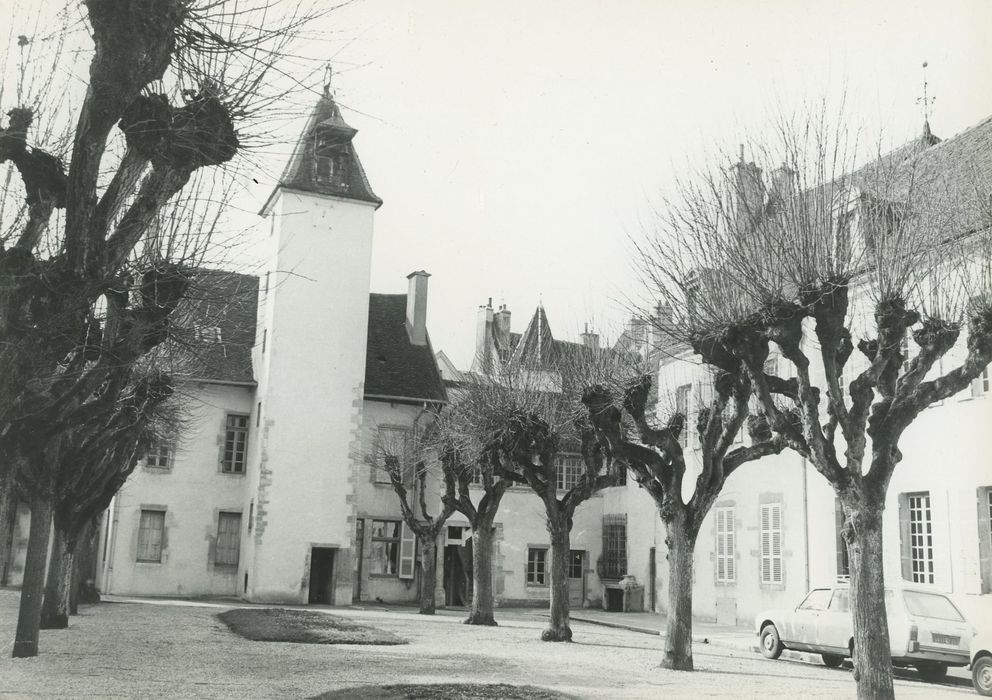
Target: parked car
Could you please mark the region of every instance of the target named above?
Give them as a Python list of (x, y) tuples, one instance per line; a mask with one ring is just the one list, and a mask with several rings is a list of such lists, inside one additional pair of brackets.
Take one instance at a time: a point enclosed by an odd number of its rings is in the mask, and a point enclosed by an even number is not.
[[(920, 588), (886, 588), (885, 597), (892, 660), (894, 666), (913, 666), (925, 680), (936, 681), (945, 677), (949, 666), (967, 666), (971, 660), (968, 649), (974, 632), (972, 627), (950, 599), (940, 593)], [(794, 610), (767, 610), (755, 617), (755, 630), (760, 640), (760, 650), (766, 658), (777, 659), (785, 648), (819, 653), (827, 667), (838, 667), (844, 659), (853, 656), (853, 629), (849, 585), (839, 583), (831, 586), (813, 589)]]
[(976, 634), (971, 641), (970, 655), (973, 685), (976, 691), (982, 696), (992, 696), (992, 628), (986, 628), (981, 632)]

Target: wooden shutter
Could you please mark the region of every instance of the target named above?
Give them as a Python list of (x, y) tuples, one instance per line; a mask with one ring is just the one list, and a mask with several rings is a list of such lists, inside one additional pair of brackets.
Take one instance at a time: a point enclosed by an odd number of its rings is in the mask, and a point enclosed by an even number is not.
[(983, 487), (978, 489), (978, 513), (979, 535), (979, 558), (981, 577), (981, 593), (992, 593), (992, 521), (992, 487)]
[(901, 574), (903, 579), (908, 581), (912, 579), (911, 541), (910, 532), (910, 517), (907, 494), (899, 494), (899, 522), (900, 540)]
[(216, 544), (216, 563), (220, 565), (229, 565), (236, 566), (239, 562), (241, 513), (220, 513), (218, 523), (218, 534)]
[(735, 544), (734, 513), (734, 508), (728, 508), (724, 511), (725, 541), (726, 565), (726, 581), (731, 582), (736, 580), (735, 562), (736, 550)]
[(775, 584), (783, 582), (782, 536), (781, 506), (778, 504), (771, 506), (772, 522), (772, 580)]
[(769, 506), (761, 505), (760, 510), (760, 574), (761, 582), (768, 583), (771, 581), (771, 569), (770, 554), (771, 548), (770, 517)]
[(416, 535), (408, 526), (404, 521), (401, 526), (400, 558), (399, 569), (399, 578), (404, 579), (411, 579), (414, 577), (416, 544)]

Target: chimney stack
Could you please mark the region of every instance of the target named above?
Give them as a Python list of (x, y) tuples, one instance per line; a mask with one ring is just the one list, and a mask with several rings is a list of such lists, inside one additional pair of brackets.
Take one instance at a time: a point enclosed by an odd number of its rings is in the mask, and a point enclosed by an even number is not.
[(737, 225), (747, 226), (756, 222), (761, 213), (765, 197), (765, 191), (762, 179), (762, 170), (754, 163), (744, 161), (744, 147), (742, 144), (740, 161), (732, 165), (729, 178), (730, 200), (732, 204)]
[(501, 304), (498, 311), (494, 314), (493, 321), (493, 332), (497, 347), (502, 353), (508, 353), (510, 340), (511, 317), (511, 313), (505, 304)]
[(427, 292), (429, 273), (422, 270), (410, 273), (407, 277), (408, 283), (406, 318), (407, 329), (411, 344), (424, 346), (427, 342), (426, 318), (427, 314)]
[(589, 332), (588, 323), (585, 323), (584, 331), (580, 336), (581, 341), (584, 346), (595, 351), (599, 349), (599, 334)]
[(473, 371), (487, 371), (491, 369), (490, 364), (491, 360), (490, 351), (494, 321), (491, 297), (485, 305), (480, 305), (478, 311), (475, 353), (475, 357), (472, 365)]

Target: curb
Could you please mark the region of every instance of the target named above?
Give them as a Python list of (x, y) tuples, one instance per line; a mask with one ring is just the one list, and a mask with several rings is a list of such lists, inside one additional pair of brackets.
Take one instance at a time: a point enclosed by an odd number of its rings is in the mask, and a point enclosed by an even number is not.
[[(654, 628), (643, 627), (626, 623), (609, 621), (585, 617), (570, 615), (571, 620), (580, 622), (656, 636), (665, 637), (664, 632)], [(750, 642), (743, 643), (717, 639), (701, 635), (693, 635), (692, 639), (695, 644), (706, 644), (755, 652), (759, 652), (758, 647)], [(785, 649), (782, 654), (799, 654)]]

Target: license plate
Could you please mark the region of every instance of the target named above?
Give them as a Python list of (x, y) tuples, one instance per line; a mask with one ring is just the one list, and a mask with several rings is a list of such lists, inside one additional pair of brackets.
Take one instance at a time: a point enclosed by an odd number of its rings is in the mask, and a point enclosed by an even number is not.
[(936, 643), (951, 645), (960, 645), (960, 636), (954, 636), (935, 633), (932, 633), (931, 637), (933, 642)]

